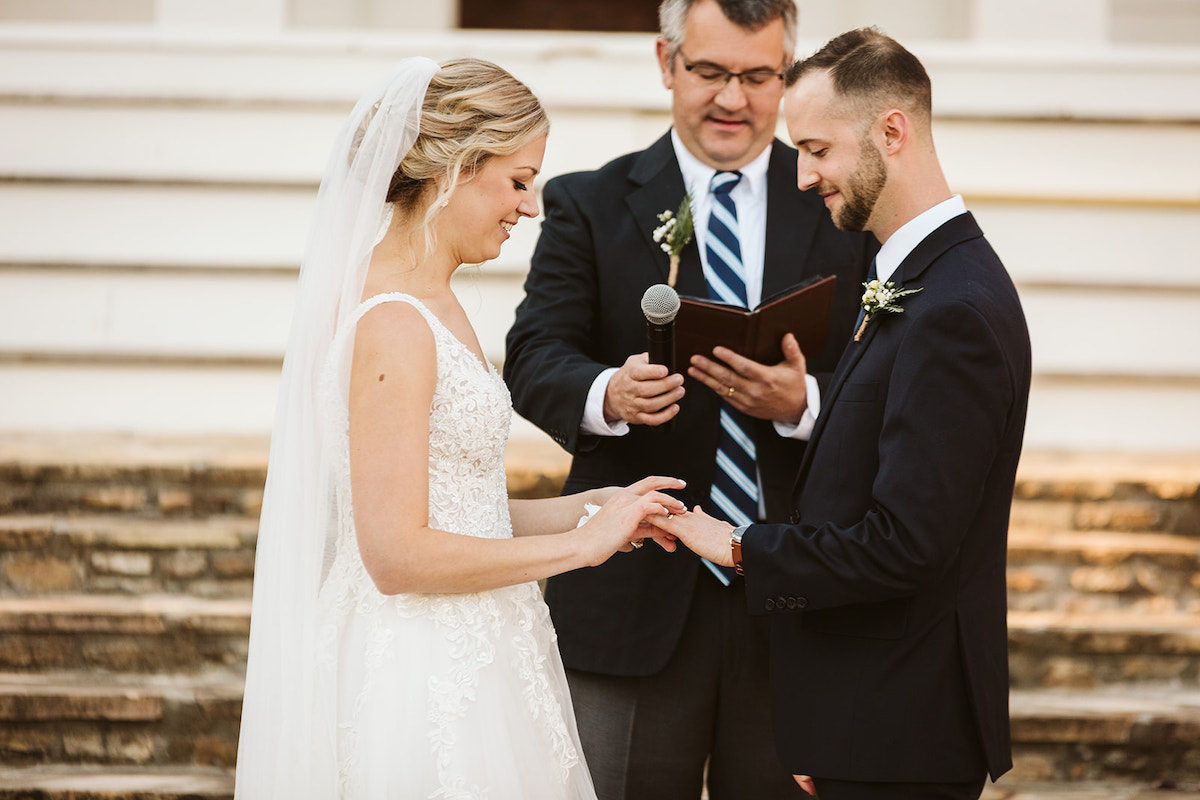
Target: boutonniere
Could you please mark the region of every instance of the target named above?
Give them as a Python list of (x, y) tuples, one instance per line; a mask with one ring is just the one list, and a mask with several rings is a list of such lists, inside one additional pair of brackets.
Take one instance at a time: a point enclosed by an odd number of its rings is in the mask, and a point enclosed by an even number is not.
[(676, 211), (668, 209), (658, 214), (657, 218), (662, 224), (653, 231), (653, 239), (670, 258), (668, 285), (674, 287), (676, 281), (681, 252), (692, 239), (694, 231), (691, 204), (691, 195), (688, 191)]
[(860, 306), (864, 315), (861, 324), (853, 337), (855, 342), (859, 341), (866, 329), (867, 325), (878, 312), (903, 313), (904, 309), (900, 306), (899, 299), (922, 291), (923, 287), (915, 289), (897, 289), (892, 281), (882, 285), (880, 280), (876, 279), (863, 284), (865, 290), (861, 299)]

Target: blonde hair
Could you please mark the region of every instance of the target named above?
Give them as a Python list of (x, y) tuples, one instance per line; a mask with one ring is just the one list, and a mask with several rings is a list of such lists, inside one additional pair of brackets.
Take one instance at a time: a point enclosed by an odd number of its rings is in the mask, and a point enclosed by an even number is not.
[(427, 227), (461, 181), (474, 175), (490, 158), (515, 153), (530, 142), (548, 134), (549, 120), (543, 107), (528, 87), (499, 66), (481, 59), (461, 58), (444, 62), (429, 84), (422, 107), (417, 138), (393, 175), (386, 199), (404, 211), (415, 211), (432, 186), (438, 189), (425, 211), (421, 227), (426, 227), (426, 248), (433, 248)]

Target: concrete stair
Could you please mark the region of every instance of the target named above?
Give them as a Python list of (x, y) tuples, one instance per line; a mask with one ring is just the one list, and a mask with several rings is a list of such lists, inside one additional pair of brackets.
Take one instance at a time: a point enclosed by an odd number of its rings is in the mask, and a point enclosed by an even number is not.
[[(76, 440), (0, 436), (0, 798), (204, 798), (230, 798), (249, 620), (249, 589), (267, 448), (263, 440), (161, 440), (97, 437)], [(1015, 769), (985, 793), (985, 800), (1135, 800), (1195, 796), (1200, 787), (1200, 458), (1064, 457), (1029, 452), (1021, 466), (1010, 538), (1010, 654)], [(566, 457), (557, 450), (517, 444), (508, 454), (510, 492), (526, 497), (552, 493), (565, 475)]]

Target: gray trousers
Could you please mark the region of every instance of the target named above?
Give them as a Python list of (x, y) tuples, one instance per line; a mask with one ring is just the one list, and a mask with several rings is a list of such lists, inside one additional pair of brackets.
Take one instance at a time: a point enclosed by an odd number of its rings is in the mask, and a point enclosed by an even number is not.
[(768, 632), (766, 619), (748, 616), (741, 578), (727, 588), (702, 569), (679, 647), (663, 670), (652, 676), (636, 678), (610, 676), (573, 670), (567, 672), (581, 740), (599, 800), (699, 800), (707, 773), (708, 800), (811, 800), (777, 761), (770, 723), (768, 675)]

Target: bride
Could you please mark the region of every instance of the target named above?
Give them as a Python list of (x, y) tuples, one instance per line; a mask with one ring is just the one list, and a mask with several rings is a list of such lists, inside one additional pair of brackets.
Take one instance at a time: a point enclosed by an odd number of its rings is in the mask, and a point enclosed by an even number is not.
[(654, 534), (645, 517), (683, 512), (683, 505), (661, 491), (683, 486), (671, 478), (648, 478), (635, 485), (543, 500), (508, 500), (502, 459), (511, 415), (509, 392), (485, 356), (449, 281), (459, 265), (495, 258), (518, 220), (538, 214), (533, 185), (541, 166), (549, 122), (529, 89), (500, 68), (485, 61), (408, 59), (356, 105), (336, 145), (318, 196), (317, 215), (302, 267), (295, 317), (286, 355), (258, 543), (249, 653), (235, 795), (246, 800), (448, 798), (595, 798), (577, 735), (553, 629), (536, 580), (598, 563)]

